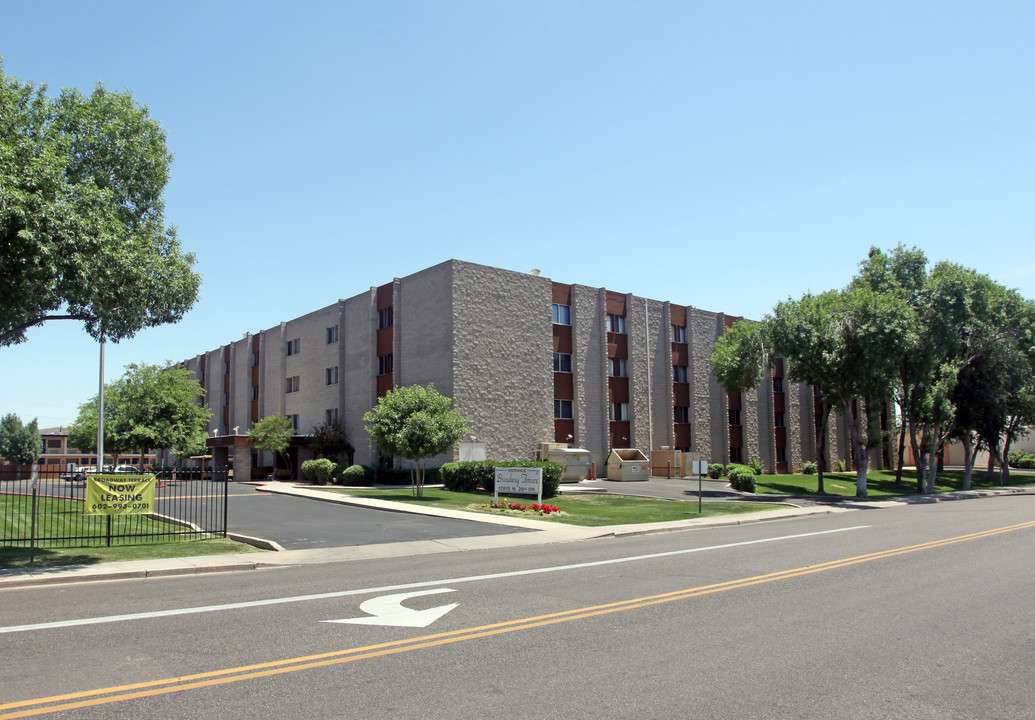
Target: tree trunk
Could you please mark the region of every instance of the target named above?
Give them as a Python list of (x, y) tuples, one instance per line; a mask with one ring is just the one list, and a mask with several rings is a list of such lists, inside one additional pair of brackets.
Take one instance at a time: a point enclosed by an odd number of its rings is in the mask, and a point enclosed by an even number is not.
[(826, 446), (829, 417), (832, 407), (830, 403), (825, 402), (821, 402), (821, 419), (819, 436), (817, 438), (817, 491), (820, 495), (825, 494), (824, 479)]
[(910, 416), (909, 424), (910, 445), (914, 459), (916, 476), (916, 492), (921, 495), (924, 491), (924, 460), (923, 455), (920, 451), (920, 443), (917, 439), (917, 429), (915, 419)]
[(858, 426), (857, 419), (852, 410), (852, 402), (847, 400), (844, 404), (844, 410), (849, 423), (853, 451), (852, 455), (856, 465), (857, 485), (856, 497), (863, 498), (867, 497), (867, 477), (869, 453), (870, 451), (863, 441), (861, 432)]
[(1008, 461), (1008, 457), (1011, 444), (1010, 436), (1008, 433), (1003, 444), (1001, 457), (999, 458), (1001, 471), (1000, 476), (1000, 487), (1004, 486), (1009, 482), (1010, 474), (1010, 469)]
[(899, 432), (899, 443), (896, 477), (895, 481), (896, 485), (902, 485), (902, 476), (904, 465), (904, 459), (905, 441), (906, 437), (905, 428), (901, 428)]
[(971, 485), (972, 473), (976, 457), (976, 450), (972, 449), (974, 444), (972, 434), (968, 431), (963, 434), (962, 440), (965, 456), (965, 469), (962, 490), (971, 490)]

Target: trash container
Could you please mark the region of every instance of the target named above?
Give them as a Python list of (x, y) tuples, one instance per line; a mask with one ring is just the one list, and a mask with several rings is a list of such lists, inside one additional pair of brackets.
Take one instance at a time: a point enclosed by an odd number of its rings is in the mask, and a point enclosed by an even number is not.
[(649, 462), (647, 458), (639, 449), (631, 448), (612, 449), (608, 457), (607, 466), (608, 480), (621, 481), (646, 481), (649, 477), (648, 466)]

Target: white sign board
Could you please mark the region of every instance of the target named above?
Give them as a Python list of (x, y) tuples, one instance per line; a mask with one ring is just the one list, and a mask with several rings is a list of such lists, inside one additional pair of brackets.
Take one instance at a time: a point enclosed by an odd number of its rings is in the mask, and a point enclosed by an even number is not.
[(694, 460), (692, 463), (692, 473), (696, 475), (703, 475), (707, 474), (708, 468), (708, 462), (706, 461)]
[(498, 501), (499, 494), (536, 495), (540, 504), (542, 500), (542, 468), (495, 468), (495, 487), (494, 498)]

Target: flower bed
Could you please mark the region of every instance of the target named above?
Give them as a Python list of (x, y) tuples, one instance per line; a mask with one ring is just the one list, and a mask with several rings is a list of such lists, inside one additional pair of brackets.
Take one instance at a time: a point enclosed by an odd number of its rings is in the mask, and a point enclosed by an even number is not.
[(567, 515), (558, 508), (544, 503), (543, 504), (533, 503), (526, 505), (505, 500), (496, 501), (487, 504), (473, 505), (472, 509), (483, 511), (499, 511), (510, 514), (526, 514), (531, 513), (539, 515)]

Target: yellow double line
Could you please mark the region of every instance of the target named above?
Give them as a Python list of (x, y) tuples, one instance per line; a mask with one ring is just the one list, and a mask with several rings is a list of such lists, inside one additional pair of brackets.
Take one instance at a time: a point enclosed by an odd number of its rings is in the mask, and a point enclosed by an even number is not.
[(238, 682), (411, 651), (635, 609), (827, 571), (873, 561), (1035, 527), (1035, 520), (985, 531), (876, 552), (778, 572), (633, 599), (396, 641), (331, 652), (164, 679), (2, 704), (0, 711), (13, 710), (0, 716), (0, 720), (28, 717), (50, 713)]

